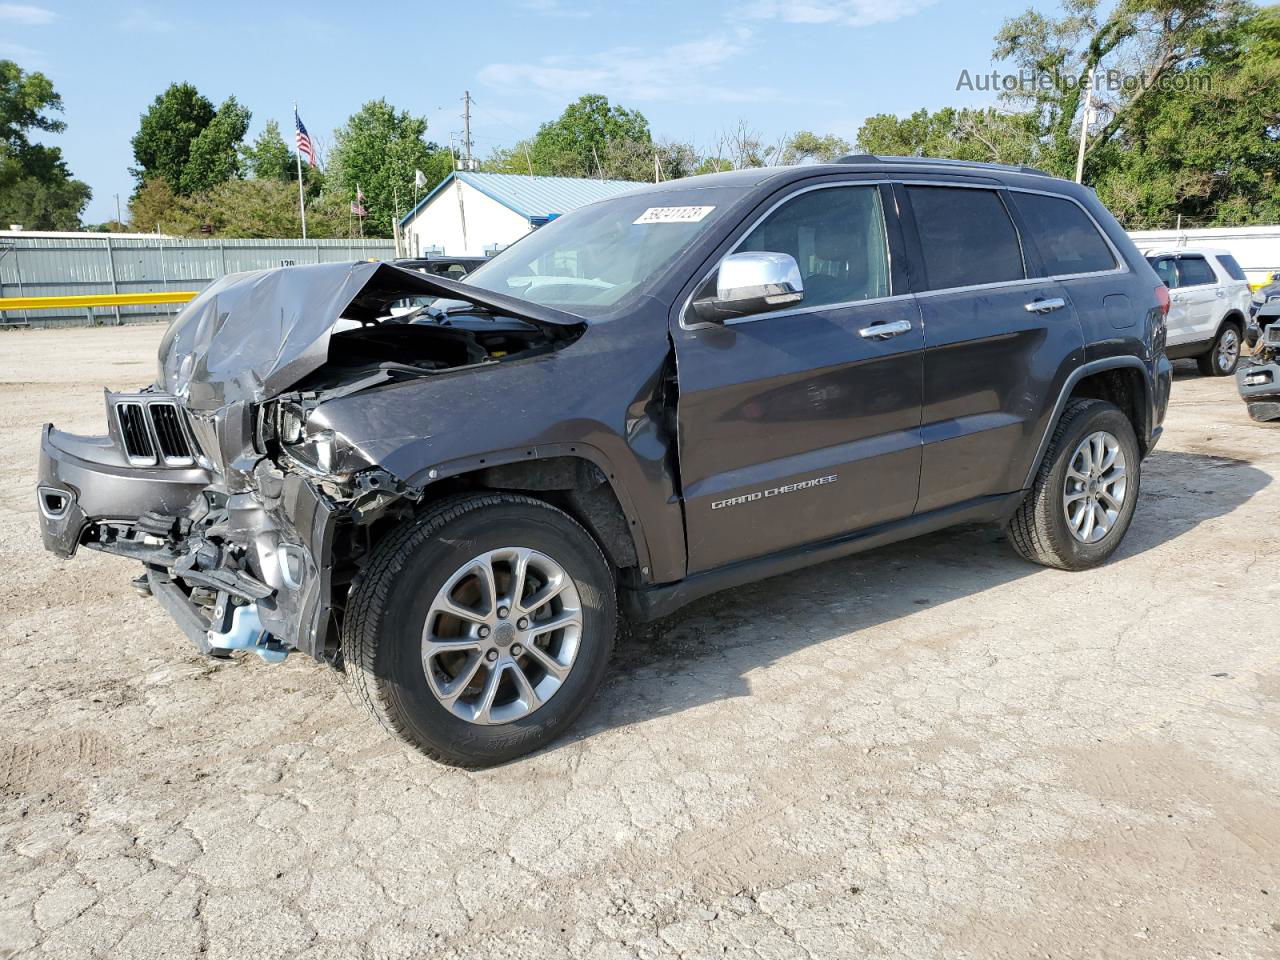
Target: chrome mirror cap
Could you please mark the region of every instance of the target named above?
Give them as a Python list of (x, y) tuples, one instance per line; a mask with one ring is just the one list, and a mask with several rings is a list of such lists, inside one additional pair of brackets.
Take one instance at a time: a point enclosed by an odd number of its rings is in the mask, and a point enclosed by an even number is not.
[(797, 262), (790, 254), (775, 252), (745, 252), (732, 254), (722, 261), (715, 277), (715, 294), (696, 297), (693, 303), (695, 315), (702, 321), (722, 323), (728, 319), (764, 312), (799, 303), (803, 300), (803, 282)]

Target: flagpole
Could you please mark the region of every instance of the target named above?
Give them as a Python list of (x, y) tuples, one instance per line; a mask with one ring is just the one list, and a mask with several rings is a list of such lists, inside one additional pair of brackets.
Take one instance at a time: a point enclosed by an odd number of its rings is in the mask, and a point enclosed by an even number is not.
[[(301, 151), (300, 149), (295, 152), (297, 169), (299, 196), (299, 201), (302, 235), (302, 239), (307, 240), (307, 225), (305, 207), (305, 197), (303, 183), (303, 174), (301, 160)], [(296, 105), (296, 101), (294, 104), (295, 120), (295, 131), (297, 128), (298, 118)]]

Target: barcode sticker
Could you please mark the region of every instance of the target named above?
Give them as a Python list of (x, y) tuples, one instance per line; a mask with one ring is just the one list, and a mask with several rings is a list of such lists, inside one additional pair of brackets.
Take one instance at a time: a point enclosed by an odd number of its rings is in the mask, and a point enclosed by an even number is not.
[(672, 207), (655, 207), (646, 209), (633, 223), (638, 224), (681, 223), (698, 223), (716, 208), (712, 206), (674, 206)]

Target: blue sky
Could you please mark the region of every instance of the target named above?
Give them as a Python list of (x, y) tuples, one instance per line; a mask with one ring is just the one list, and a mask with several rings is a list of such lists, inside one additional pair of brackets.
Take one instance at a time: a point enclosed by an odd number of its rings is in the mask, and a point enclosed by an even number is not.
[(991, 102), (990, 94), (955, 91), (960, 70), (989, 71), (992, 39), (1002, 20), (1025, 9), (1028, 1), (890, 0), (729, 0), (593, 4), (563, 0), (493, 0), (484, 3), (358, 4), (310, 0), (300, 3), (133, 4), (40, 0), (30, 3), (0, 3), (0, 57), (46, 72), (64, 98), (67, 132), (47, 140), (61, 146), (74, 174), (94, 188), (86, 220), (93, 223), (114, 216), (116, 192), (124, 204), (132, 188), (130, 139), (146, 106), (170, 81), (191, 81), (215, 103), (232, 94), (254, 112), (251, 136), (273, 117), (288, 134), (294, 98), (313, 137), (327, 147), (337, 126), (364, 101), (380, 97), (428, 118), (430, 137), (444, 143), (459, 129), (463, 89), (474, 95), (473, 134), (479, 154), (527, 135), (582, 93), (598, 92), (645, 113), (655, 134), (709, 146), (716, 132), (744, 119), (771, 140), (801, 128), (853, 137), (864, 117), (876, 113)]

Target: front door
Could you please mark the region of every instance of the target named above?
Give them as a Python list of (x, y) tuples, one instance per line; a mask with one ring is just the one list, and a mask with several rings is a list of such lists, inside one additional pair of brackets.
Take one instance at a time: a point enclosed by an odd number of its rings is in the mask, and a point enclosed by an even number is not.
[(1202, 255), (1182, 254), (1177, 257), (1178, 285), (1171, 298), (1185, 313), (1188, 335), (1187, 342), (1202, 342), (1210, 340), (1216, 335), (1219, 315), (1224, 311), (1222, 307), (1222, 292), (1213, 269)]
[[(899, 245), (896, 219), (885, 215), (893, 194), (879, 185), (836, 183), (802, 189), (777, 205), (746, 233), (733, 250), (789, 253), (800, 266), (805, 298), (796, 306), (719, 325), (699, 324), (687, 315), (673, 328), (680, 390), (678, 414), (681, 482), (684, 496), (690, 574), (909, 516), (914, 509), (920, 466), (921, 350), (924, 344), (917, 304), (906, 292), (901, 266), (891, 267), (891, 246)], [(876, 327), (900, 330), (895, 336), (876, 332)]]

